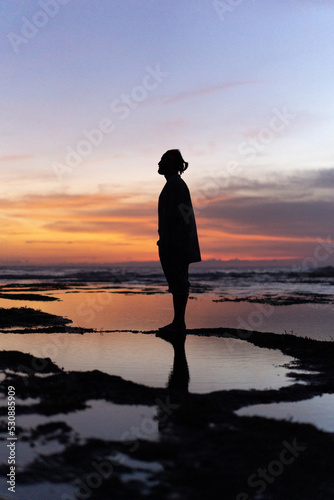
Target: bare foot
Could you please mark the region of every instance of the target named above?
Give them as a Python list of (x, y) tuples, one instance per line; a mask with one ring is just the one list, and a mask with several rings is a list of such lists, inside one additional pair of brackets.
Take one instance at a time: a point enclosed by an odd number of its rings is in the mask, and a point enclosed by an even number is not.
[(161, 332), (165, 332), (176, 333), (185, 332), (186, 328), (186, 326), (184, 323), (180, 325), (174, 322), (171, 323), (163, 327), (160, 327), (159, 330)]

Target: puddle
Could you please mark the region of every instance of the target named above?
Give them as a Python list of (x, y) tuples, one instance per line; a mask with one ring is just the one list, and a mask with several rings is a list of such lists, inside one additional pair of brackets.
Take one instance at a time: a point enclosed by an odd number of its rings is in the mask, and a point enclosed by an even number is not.
[(163, 467), (160, 463), (156, 462), (150, 462), (137, 460), (130, 457), (122, 453), (118, 453), (116, 456), (108, 457), (111, 462), (117, 462), (123, 464), (127, 467), (133, 470), (130, 470), (125, 473), (121, 473), (120, 477), (123, 482), (139, 481), (145, 484), (146, 487), (150, 487), (159, 484), (156, 480), (151, 477), (154, 473), (163, 472)]
[[(16, 444), (17, 464), (19, 468), (24, 467), (35, 459), (42, 455), (49, 455), (62, 452), (66, 446), (66, 438), (64, 443), (59, 442), (59, 431), (55, 430), (48, 433), (41, 432), (38, 436), (33, 438), (33, 446), (30, 445), (31, 438), (30, 433), (40, 425), (63, 422), (72, 429), (68, 432), (69, 441), (85, 441), (90, 438), (112, 441), (119, 441), (130, 442), (139, 439), (151, 441), (157, 441), (159, 437), (159, 425), (155, 417), (157, 413), (157, 407), (152, 407), (141, 405), (120, 405), (107, 402), (103, 400), (91, 400), (87, 402), (89, 408), (65, 414), (61, 413), (51, 416), (46, 416), (37, 414), (17, 415), (16, 423), (22, 430)], [(0, 463), (6, 463), (8, 456), (8, 451), (4, 444), (7, 436), (2, 434), (3, 441), (0, 447)], [(22, 436), (28, 437), (28, 441), (24, 440)]]
[[(153, 387), (166, 387), (169, 375), (173, 367), (174, 353), (172, 345), (152, 335), (123, 332), (107, 333), (101, 334), (95, 332), (82, 335), (72, 335), (65, 333), (47, 335), (43, 334), (23, 335), (1, 335), (3, 350), (19, 350), (42, 358), (49, 357), (60, 367), (67, 371), (90, 371), (96, 369), (111, 375), (116, 375), (131, 381)], [(261, 389), (271, 388), (275, 389), (292, 384), (293, 380), (286, 376), (290, 370), (283, 366), (294, 359), (283, 354), (278, 350), (260, 348), (240, 339), (209, 337), (201, 337), (189, 335), (186, 340), (186, 354), (190, 375), (189, 391), (195, 393), (206, 393), (219, 390), (238, 389)]]
[(42, 483), (29, 485), (21, 485), (17, 481), (15, 493), (8, 492), (5, 478), (0, 478), (0, 488), (2, 492), (7, 492), (7, 494), (2, 493), (1, 500), (9, 500), (13, 499), (18, 500), (44, 499), (51, 500), (75, 500), (79, 497), (76, 496), (77, 488), (71, 486), (67, 484)]
[[(66, 445), (54, 440), (43, 441), (45, 440), (34, 439), (34, 443), (33, 447), (28, 441), (23, 441), (18, 438), (16, 442), (16, 469), (18, 472), (22, 470), (30, 463), (42, 456), (48, 456), (54, 454), (62, 453), (65, 449)], [(0, 464), (7, 464), (8, 456), (8, 448), (5, 447), (8, 442), (5, 437), (3, 441), (0, 441)], [(48, 423), (45, 419), (43, 423)]]
[[(155, 330), (161, 326), (170, 322), (173, 314), (172, 302), (170, 294), (130, 294), (114, 293), (106, 288), (102, 289), (97, 286), (83, 289), (58, 291), (51, 292), (53, 296), (61, 300), (52, 302), (38, 302), (19, 300), (0, 299), (0, 305), (5, 308), (26, 306), (40, 309), (44, 312), (66, 317), (73, 321), (72, 326), (102, 330)], [(215, 328), (223, 326), (233, 328), (241, 328), (281, 334), (286, 331), (302, 337), (306, 336), (320, 340), (330, 340), (332, 336), (333, 314), (333, 304), (296, 304), (288, 306), (272, 306), (268, 304), (241, 302), (212, 302), (217, 296), (191, 295), (187, 307), (187, 325), (189, 329), (205, 327), (210, 328)], [(124, 288), (122, 292), (129, 292), (130, 288)]]
[[(30, 406), (35, 404), (39, 404), (40, 400), (40, 398), (31, 398), (29, 397), (25, 399), (17, 398), (15, 398), (15, 401), (16, 407), (20, 405), (21, 406)], [(0, 398), (0, 408), (7, 408), (7, 397), (3, 397), (5, 398)]]
[(248, 407), (242, 408), (235, 413), (239, 416), (260, 416), (278, 419), (285, 419), (300, 423), (311, 423), (321, 430), (329, 432), (334, 432), (334, 394), (324, 394), (323, 395), (314, 397), (310, 399), (297, 402), (276, 403), (256, 405)]
[(53, 416), (34, 415), (23, 415), (17, 417), (17, 424), (25, 429), (30, 428), (34, 428), (38, 425), (54, 422), (64, 421), (75, 432), (79, 434), (82, 439), (94, 438), (115, 441), (120, 441), (124, 439), (137, 438), (156, 441), (159, 436), (158, 423), (154, 418), (157, 412), (157, 408), (141, 405), (121, 405), (108, 402), (101, 400), (91, 400), (86, 402), (89, 408), (64, 414), (59, 413)]
[(189, 388), (190, 392), (203, 393), (220, 390), (241, 389), (255, 389), (262, 390), (271, 388), (276, 389), (292, 384), (293, 380), (286, 375), (291, 371), (283, 365), (294, 360), (277, 350), (258, 347), (239, 339), (206, 337), (194, 337), (188, 336), (186, 343), (186, 350), (190, 374), (190, 383)]

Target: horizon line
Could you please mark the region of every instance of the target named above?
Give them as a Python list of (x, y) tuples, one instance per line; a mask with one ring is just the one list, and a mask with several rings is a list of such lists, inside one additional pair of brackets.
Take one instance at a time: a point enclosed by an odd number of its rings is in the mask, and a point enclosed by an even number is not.
[[(118, 266), (154, 266), (161, 267), (160, 260), (135, 261), (127, 261), (101, 262), (64, 262), (58, 263), (54, 262), (44, 263), (22, 262), (14, 261), (0, 262), (0, 269), (8, 266), (13, 267), (66, 267), (70, 266), (79, 267), (89, 267)], [(196, 267), (207, 266), (211, 265), (224, 267), (227, 266), (235, 267), (252, 266), (266, 266), (279, 267), (300, 264), (305, 258), (301, 257), (299, 258), (282, 258), (260, 259), (241, 259), (237, 258), (225, 260), (213, 258), (209, 259), (204, 259), (200, 262), (192, 263), (192, 266)], [(328, 266), (321, 266), (319, 262), (318, 268), (326, 267)], [(330, 262), (328, 265), (332, 267)]]

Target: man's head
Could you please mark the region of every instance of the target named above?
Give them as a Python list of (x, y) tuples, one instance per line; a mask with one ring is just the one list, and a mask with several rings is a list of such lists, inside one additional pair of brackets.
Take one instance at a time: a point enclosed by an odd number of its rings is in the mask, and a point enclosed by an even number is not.
[(162, 157), (159, 163), (158, 162), (159, 168), (158, 173), (162, 175), (169, 176), (177, 173), (181, 174), (187, 169), (188, 165), (184, 160), (179, 150), (175, 149), (166, 151)]

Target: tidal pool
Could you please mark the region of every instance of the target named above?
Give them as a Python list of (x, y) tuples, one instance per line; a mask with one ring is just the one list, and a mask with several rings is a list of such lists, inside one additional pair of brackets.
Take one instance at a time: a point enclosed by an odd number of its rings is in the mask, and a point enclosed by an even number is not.
[[(16, 350), (34, 355), (41, 358), (50, 357), (53, 362), (66, 371), (91, 371), (96, 369), (111, 375), (116, 375), (128, 380), (153, 387), (165, 387), (173, 367), (175, 354), (172, 345), (152, 334), (137, 334), (129, 332), (113, 332), (101, 334), (93, 332), (81, 335), (64, 333), (44, 334), (0, 334), (2, 350)], [(278, 350), (257, 347), (241, 339), (209, 337), (189, 335), (186, 340), (185, 347), (186, 357), (184, 361), (188, 365), (190, 379), (188, 390), (195, 393), (206, 393), (219, 390), (238, 389), (276, 389), (292, 384), (293, 380), (288, 377), (289, 369), (285, 365), (294, 359), (283, 354)]]
[(318, 429), (330, 432), (334, 432), (334, 394), (323, 394), (306, 400), (295, 402), (274, 403), (249, 406), (238, 410), (236, 414), (240, 416), (259, 416), (278, 419), (287, 419), (294, 422), (314, 424)]

